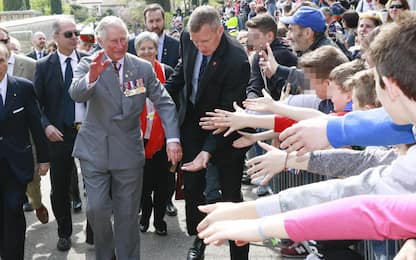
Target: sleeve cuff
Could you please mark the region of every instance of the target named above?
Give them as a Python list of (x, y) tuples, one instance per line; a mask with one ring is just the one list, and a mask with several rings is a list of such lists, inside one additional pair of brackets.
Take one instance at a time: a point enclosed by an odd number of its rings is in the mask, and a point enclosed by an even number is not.
[(342, 147), (346, 145), (342, 141), (346, 139), (345, 133), (342, 128), (344, 118), (342, 117), (332, 117), (328, 120), (327, 129), (327, 137), (329, 142), (332, 147), (337, 148)]
[(170, 138), (166, 139), (166, 141), (167, 145), (169, 143), (175, 143), (173, 142), (177, 143), (180, 143), (180, 139), (178, 138)]
[(267, 216), (274, 215), (281, 213), (281, 211), (279, 203), (279, 195), (277, 194), (261, 198), (256, 200), (256, 211), (259, 217), (263, 217)]

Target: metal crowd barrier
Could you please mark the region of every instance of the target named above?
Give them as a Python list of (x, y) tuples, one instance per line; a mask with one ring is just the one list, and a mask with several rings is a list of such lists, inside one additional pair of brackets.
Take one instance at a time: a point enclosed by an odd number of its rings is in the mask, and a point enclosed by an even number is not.
[[(327, 179), (326, 176), (323, 176), (303, 171), (295, 171), (291, 170), (289, 171), (285, 171), (278, 175), (274, 176), (269, 184), (273, 192), (273, 193), (277, 193), (288, 188), (294, 187), (302, 185), (321, 181)], [(386, 250), (383, 250), (384, 253), (380, 254), (377, 253), (378, 251), (374, 249), (374, 243), (371, 241), (363, 241), (359, 243), (356, 249), (362, 256), (363, 254), (365, 260), (393, 260), (394, 257), (399, 250), (401, 245), (401, 241), (388, 240), (381, 243), (385, 243)], [(379, 241), (379, 246), (381, 246)]]

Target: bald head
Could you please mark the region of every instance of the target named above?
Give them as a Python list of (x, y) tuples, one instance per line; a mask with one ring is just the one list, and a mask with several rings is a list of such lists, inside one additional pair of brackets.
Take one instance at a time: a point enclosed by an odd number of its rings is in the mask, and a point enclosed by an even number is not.
[(46, 42), (46, 37), (44, 33), (39, 31), (33, 34), (32, 41), (33, 47), (38, 51), (39, 51), (45, 48)]

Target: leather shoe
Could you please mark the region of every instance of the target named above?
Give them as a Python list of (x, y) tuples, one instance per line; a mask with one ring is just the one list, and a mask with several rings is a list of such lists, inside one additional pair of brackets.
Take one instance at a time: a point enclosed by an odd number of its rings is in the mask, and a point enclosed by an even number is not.
[(35, 211), (37, 217), (39, 221), (43, 224), (44, 224), (48, 223), (49, 219), (49, 216), (47, 208), (42, 204), (41, 207), (37, 208)]
[(75, 213), (77, 213), (81, 212), (82, 208), (82, 201), (79, 199), (75, 200), (73, 202), (73, 209)]
[(23, 204), (23, 211), (28, 212), (33, 211), (33, 208), (31, 203), (27, 202)]
[(187, 260), (203, 260), (204, 258), (205, 245), (202, 239), (197, 238), (194, 240), (193, 247), (189, 249), (187, 256)]
[(59, 238), (57, 244), (57, 249), (60, 251), (68, 251), (71, 247), (71, 239), (69, 238)]
[(166, 214), (169, 216), (177, 216), (177, 209), (173, 203), (171, 202), (173, 201), (169, 201), (167, 204), (166, 209)]
[(140, 224), (139, 229), (141, 230), (139, 231), (143, 233), (147, 232), (148, 228), (149, 228), (149, 224)]
[(167, 229), (161, 229), (155, 228), (155, 233), (160, 236), (167, 236)]

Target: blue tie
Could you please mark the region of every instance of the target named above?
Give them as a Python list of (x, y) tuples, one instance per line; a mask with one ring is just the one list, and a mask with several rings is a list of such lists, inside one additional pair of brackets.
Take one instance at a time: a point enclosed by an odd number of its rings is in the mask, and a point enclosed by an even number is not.
[(200, 81), (206, 69), (207, 63), (207, 56), (203, 55), (202, 56), (202, 60), (199, 72), (198, 78), (198, 82)]
[(75, 118), (75, 106), (74, 102), (69, 95), (68, 91), (70, 86), (72, 82), (73, 74), (73, 72), (71, 64), (71, 58), (69, 57), (64, 61), (66, 62), (65, 77), (65, 84), (64, 103), (65, 107), (64, 120), (64, 124), (67, 126), (71, 126), (74, 124)]

